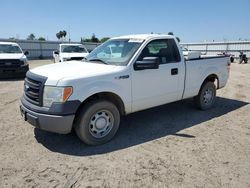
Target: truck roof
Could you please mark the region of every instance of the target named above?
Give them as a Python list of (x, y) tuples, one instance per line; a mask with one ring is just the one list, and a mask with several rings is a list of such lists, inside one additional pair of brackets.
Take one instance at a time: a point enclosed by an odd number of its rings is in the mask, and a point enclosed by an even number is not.
[(154, 38), (164, 37), (165, 38), (175, 38), (174, 36), (165, 34), (135, 34), (133, 35), (128, 35), (117, 37), (111, 38), (114, 39), (135, 39), (144, 40)]
[(11, 42), (1, 42), (0, 40), (0, 44), (7, 45), (19, 45), (17, 43)]

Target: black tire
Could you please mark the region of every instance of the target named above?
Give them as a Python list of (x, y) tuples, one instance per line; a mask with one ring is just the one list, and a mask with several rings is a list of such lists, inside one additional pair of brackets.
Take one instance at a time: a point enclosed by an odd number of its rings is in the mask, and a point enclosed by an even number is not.
[(216, 99), (216, 87), (214, 83), (212, 82), (205, 82), (202, 86), (199, 92), (199, 94), (195, 97), (194, 98), (194, 103), (196, 107), (202, 110), (206, 110), (211, 108), (214, 104)]
[(116, 106), (112, 103), (108, 101), (102, 100), (96, 100), (88, 103), (83, 107), (77, 117), (75, 125), (75, 129), (76, 133), (81, 140), (85, 143), (89, 145), (98, 145), (106, 143), (114, 137), (119, 127), (120, 121), (120, 114)]
[(234, 61), (234, 57), (230, 57), (230, 62), (233, 63)]

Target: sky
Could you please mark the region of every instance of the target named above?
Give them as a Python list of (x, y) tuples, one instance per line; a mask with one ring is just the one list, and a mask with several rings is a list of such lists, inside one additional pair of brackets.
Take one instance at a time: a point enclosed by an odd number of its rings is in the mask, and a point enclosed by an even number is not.
[(181, 39), (181, 42), (191, 42), (216, 41), (246, 39), (250, 40), (250, 0), (166, 0), (73, 0), (2, 0), (0, 6), (0, 38), (8, 38), (13, 37), (21, 39), (25, 39), (30, 33), (34, 33), (36, 37), (43, 37), (50, 40), (57, 40), (56, 33), (61, 30), (65, 30), (68, 32), (67, 39), (70, 33), (71, 41), (80, 41), (80, 37), (89, 38), (94, 33), (98, 38), (120, 36), (120, 35), (150, 33), (165, 33), (172, 32)]

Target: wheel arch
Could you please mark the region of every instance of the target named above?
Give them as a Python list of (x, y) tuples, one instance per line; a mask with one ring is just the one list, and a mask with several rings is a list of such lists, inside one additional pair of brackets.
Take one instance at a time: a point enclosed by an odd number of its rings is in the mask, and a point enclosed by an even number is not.
[(200, 90), (204, 84), (205, 83), (209, 81), (209, 82), (213, 82), (213, 84), (216, 80), (216, 89), (219, 89), (219, 77), (215, 74), (211, 74), (207, 76), (203, 81), (200, 87)]
[(78, 115), (83, 107), (88, 103), (91, 101), (96, 100), (102, 99), (111, 102), (118, 108), (119, 112), (122, 115), (126, 115), (125, 106), (121, 98), (121, 97), (116, 94), (112, 92), (99, 92), (94, 94), (93, 94), (85, 99), (78, 108), (76, 112), (75, 120)]

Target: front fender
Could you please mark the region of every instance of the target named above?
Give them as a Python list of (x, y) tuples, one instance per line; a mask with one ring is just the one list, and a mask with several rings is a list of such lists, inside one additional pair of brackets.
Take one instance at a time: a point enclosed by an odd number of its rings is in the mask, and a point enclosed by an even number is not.
[(99, 80), (101, 81), (96, 81), (88, 82), (88, 84), (82, 84), (80, 83), (75, 86), (74, 89), (72, 96), (70, 96), (69, 100), (73, 100), (77, 99), (83, 102), (91, 96), (99, 93), (106, 92), (112, 93), (120, 97), (124, 105), (126, 113), (130, 113), (131, 111), (131, 92), (130, 81), (128, 80), (107, 81), (103, 80), (104, 81)]

